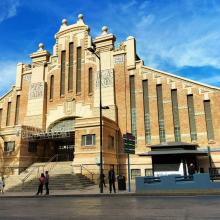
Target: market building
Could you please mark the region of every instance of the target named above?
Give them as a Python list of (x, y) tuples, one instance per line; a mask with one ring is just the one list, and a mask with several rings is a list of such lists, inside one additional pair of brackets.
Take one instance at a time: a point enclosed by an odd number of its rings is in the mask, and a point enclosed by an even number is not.
[[(59, 161), (72, 161), (73, 169), (77, 174), (80, 164), (98, 175), (99, 171), (100, 156), (99, 73), (101, 65), (102, 85), (103, 123), (103, 167), (105, 173), (113, 164), (118, 174), (127, 175), (127, 154), (124, 154), (122, 136), (127, 132), (132, 133), (136, 139), (135, 155), (131, 155), (131, 176), (145, 175), (178, 174), (187, 174), (189, 164), (194, 163), (198, 171), (207, 173), (210, 166), (218, 168), (220, 164), (220, 89), (145, 66), (143, 60), (137, 55), (135, 38), (130, 36), (116, 47), (115, 43), (116, 37), (104, 26), (100, 35), (92, 40), (89, 27), (83, 22), (83, 16), (79, 15), (76, 23), (68, 25), (67, 21), (64, 19), (59, 30), (55, 36), (55, 43), (52, 54), (45, 49), (43, 44), (39, 44), (39, 49), (30, 55), (33, 63), (29, 64), (18, 63), (17, 68), (16, 83), (9, 92), (0, 98), (0, 167), (2, 171), (8, 167), (12, 169), (14, 173), (19, 173), (35, 162), (47, 161), (55, 155), (59, 155)], [(94, 47), (99, 54), (100, 60), (87, 48)]]

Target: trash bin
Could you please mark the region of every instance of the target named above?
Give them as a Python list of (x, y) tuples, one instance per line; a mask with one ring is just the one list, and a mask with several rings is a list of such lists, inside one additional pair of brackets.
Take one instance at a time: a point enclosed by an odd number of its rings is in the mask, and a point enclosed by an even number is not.
[(117, 179), (118, 179), (118, 190), (126, 190), (126, 185), (125, 176), (119, 175)]

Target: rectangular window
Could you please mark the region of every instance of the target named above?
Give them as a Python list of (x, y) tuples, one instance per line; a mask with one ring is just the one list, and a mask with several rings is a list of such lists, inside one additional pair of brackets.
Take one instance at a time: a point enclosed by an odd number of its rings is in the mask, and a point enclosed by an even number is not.
[(91, 146), (95, 145), (96, 141), (96, 135), (94, 134), (90, 134), (86, 135), (82, 135), (82, 140), (81, 145), (84, 146)]
[(18, 125), (19, 123), (19, 117), (20, 103), (20, 95), (17, 95), (16, 102), (15, 118), (15, 125)]
[(77, 59), (76, 74), (76, 93), (80, 93), (81, 91), (81, 47), (77, 47)]
[(0, 109), (0, 126), (1, 128), (2, 120), (2, 115), (3, 109)]
[(131, 179), (134, 179), (136, 177), (141, 176), (141, 169), (131, 169)]
[(205, 116), (206, 124), (207, 136), (208, 140), (214, 140), (214, 134), (212, 120), (212, 116), (211, 109), (210, 100), (205, 100), (204, 102), (204, 106)]
[(89, 77), (88, 81), (89, 79), (89, 94), (92, 94), (93, 92), (93, 73), (92, 68), (89, 68), (89, 74), (88, 79)]
[(13, 141), (9, 141), (11, 142), (5, 142), (4, 145), (4, 152), (13, 152), (15, 149), (15, 142)]
[(153, 170), (151, 169), (145, 169), (145, 176), (153, 176)]
[(187, 101), (188, 109), (189, 123), (190, 129), (191, 141), (197, 140), (197, 136), (196, 125), (195, 119), (194, 106), (193, 95), (187, 95)]
[(72, 41), (69, 45), (69, 66), (68, 81), (68, 91), (72, 91), (73, 89), (73, 53), (74, 49)]
[(108, 147), (110, 148), (114, 148), (114, 137), (109, 135), (108, 138)]
[(131, 129), (132, 133), (136, 138), (137, 136), (136, 121), (136, 107), (135, 92), (135, 78), (134, 76), (130, 76), (130, 102), (131, 118)]
[(150, 122), (149, 107), (149, 103), (148, 86), (148, 80), (143, 80), (142, 83), (143, 91), (143, 95), (144, 111), (144, 115), (145, 131), (145, 142), (148, 144), (150, 144), (151, 140)]
[(157, 96), (157, 103), (158, 115), (159, 131), (160, 141), (161, 143), (166, 142), (165, 129), (164, 122), (164, 118), (163, 101), (162, 86), (161, 84), (156, 86)]
[(37, 143), (35, 142), (29, 142), (28, 148), (28, 152), (33, 153), (37, 152)]
[(10, 124), (11, 108), (11, 102), (8, 102), (7, 112), (6, 125), (7, 126), (11, 125)]
[(65, 93), (65, 72), (66, 56), (66, 51), (62, 51), (61, 54), (61, 72), (60, 87), (60, 95), (64, 95)]
[(54, 89), (54, 75), (51, 75), (50, 80), (50, 99), (53, 99)]
[(178, 101), (177, 95), (177, 91), (178, 90), (175, 89), (171, 90), (171, 94), (172, 106), (173, 120), (174, 130), (175, 142), (181, 142), (180, 124), (179, 118)]

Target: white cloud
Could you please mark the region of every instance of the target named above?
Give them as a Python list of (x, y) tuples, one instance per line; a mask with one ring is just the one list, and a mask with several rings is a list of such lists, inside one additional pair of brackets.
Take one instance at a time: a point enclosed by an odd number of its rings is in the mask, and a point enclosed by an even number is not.
[(6, 92), (11, 89), (9, 88), (15, 84), (16, 76), (16, 68), (17, 62), (15, 61), (0, 61), (0, 97)]
[(12, 17), (16, 16), (17, 12), (17, 8), (18, 8), (20, 4), (20, 0), (1, 0), (0, 3), (0, 23), (5, 20)]

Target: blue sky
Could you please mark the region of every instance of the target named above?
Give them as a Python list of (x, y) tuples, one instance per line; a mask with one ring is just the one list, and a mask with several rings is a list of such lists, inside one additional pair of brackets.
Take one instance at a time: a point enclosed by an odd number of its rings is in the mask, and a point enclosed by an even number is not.
[(130, 35), (134, 36), (137, 41), (137, 53), (144, 61), (146, 66), (148, 66), (172, 73), (215, 86), (220, 86), (220, 0), (109, 0), (45, 0), (41, 1), (37, 0), (0, 0), (0, 96), (4, 94), (15, 82), (16, 64), (19, 62), (30, 63), (29, 54), (36, 51), (40, 42), (44, 43), (46, 49), (52, 52), (52, 47), (55, 42), (54, 35), (58, 30), (61, 24), (62, 19), (66, 18), (69, 24), (76, 22), (78, 13), (83, 13), (85, 23), (90, 26), (92, 36), (94, 37), (100, 34), (102, 26), (107, 25), (110, 32), (114, 33), (117, 39), (117, 43), (124, 40)]

